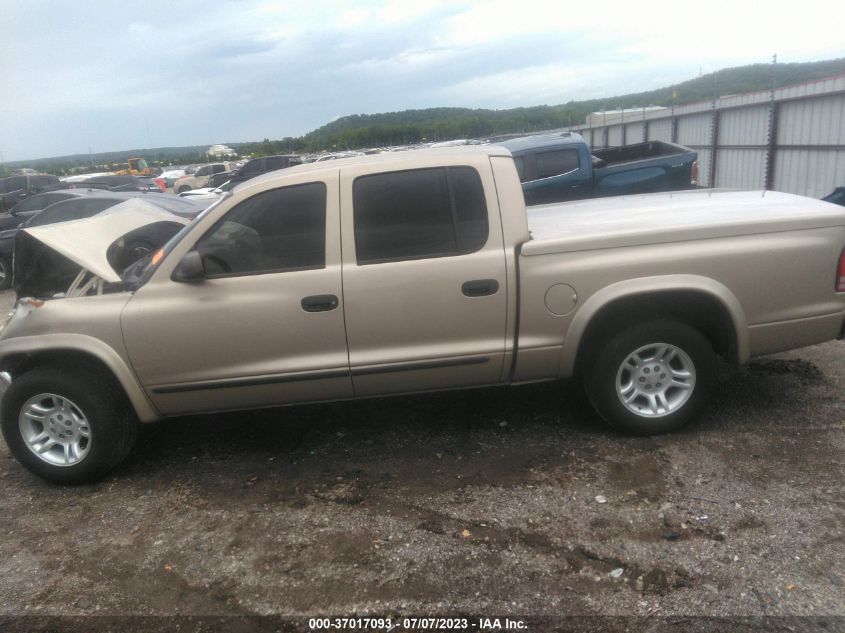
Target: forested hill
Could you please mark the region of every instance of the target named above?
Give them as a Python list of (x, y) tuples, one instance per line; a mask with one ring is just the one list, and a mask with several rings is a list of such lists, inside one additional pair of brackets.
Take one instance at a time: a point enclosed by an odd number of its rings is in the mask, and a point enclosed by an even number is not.
[(458, 138), (483, 137), (506, 133), (527, 132), (556, 128), (584, 122), (586, 115), (594, 111), (652, 105), (670, 105), (674, 102), (679, 105), (710, 99), (714, 96), (749, 92), (814, 80), (845, 73), (845, 57), (833, 60), (807, 63), (757, 64), (725, 69), (657, 90), (583, 101), (573, 101), (558, 105), (547, 105), (499, 110), (456, 108), (438, 108), (342, 117), (307, 134), (302, 139), (302, 146), (307, 149), (356, 148)]

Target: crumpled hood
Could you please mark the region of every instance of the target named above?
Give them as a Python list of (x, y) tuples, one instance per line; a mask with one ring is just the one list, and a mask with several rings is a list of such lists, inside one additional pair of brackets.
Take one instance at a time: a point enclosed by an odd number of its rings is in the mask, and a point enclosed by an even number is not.
[(172, 214), (142, 200), (133, 199), (112, 207), (104, 212), (89, 218), (24, 229), (24, 232), (107, 282), (120, 282), (121, 278), (118, 272), (114, 270), (107, 257), (110, 247), (123, 237), (143, 227), (161, 222), (176, 223), (184, 226), (190, 222), (186, 219)]
[(92, 287), (99, 294), (108, 283), (116, 289), (122, 288), (121, 272), (140, 257), (136, 249), (140, 244), (149, 252), (159, 248), (185, 225), (189, 224), (189, 220), (175, 215), (140, 199), (131, 199), (93, 217), (38, 227), (32, 227), (19, 231), (15, 241), (14, 270), (14, 287), (18, 295), (45, 298), (65, 295), (76, 278), (81, 275), (98, 280)]

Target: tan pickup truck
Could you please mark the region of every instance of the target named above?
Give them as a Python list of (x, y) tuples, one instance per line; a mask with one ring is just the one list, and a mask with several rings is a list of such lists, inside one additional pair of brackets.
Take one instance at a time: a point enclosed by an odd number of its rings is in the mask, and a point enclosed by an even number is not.
[[(705, 407), (718, 368), (717, 355), (731, 362), (838, 338), (845, 322), (845, 208), (815, 200), (771, 192), (687, 192), (554, 204), (526, 209), (514, 162), (506, 149), (490, 146), (358, 157), (295, 167), (244, 182), (186, 226), (170, 223), (170, 238), (160, 251), (119, 274), (107, 264), (122, 231), (138, 232), (148, 223), (143, 214), (110, 222), (100, 217), (21, 233), (16, 252), (16, 288), (21, 299), (0, 337), (0, 369), (12, 377), (2, 403), (2, 430), (12, 453), (29, 469), (48, 480), (65, 483), (95, 479), (124, 458), (131, 448), (138, 424), (181, 414), (491, 385), (520, 384), (579, 376), (598, 413), (618, 430), (638, 434), (663, 433), (685, 425)], [(54, 262), (43, 276), (32, 273), (44, 259)]]

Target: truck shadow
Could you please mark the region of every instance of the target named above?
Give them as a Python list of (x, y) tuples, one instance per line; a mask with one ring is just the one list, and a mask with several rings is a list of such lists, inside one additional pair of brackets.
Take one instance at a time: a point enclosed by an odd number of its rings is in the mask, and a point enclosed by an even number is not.
[(534, 453), (526, 444), (538, 443), (549, 450), (559, 442), (592, 441), (614, 435), (592, 409), (576, 382), (554, 382), (515, 388), (505, 387), (258, 410), (176, 418), (144, 426), (134, 453), (120, 471), (121, 475), (149, 474), (190, 462), (191, 470), (225, 462), (227, 471), (233, 466), (246, 471), (260, 464), (298, 464), (315, 460), (329, 464), (344, 464), (351, 469), (372, 467), (390, 460), (448, 459), (466, 455), (480, 455), (501, 449)]
[(390, 482), (413, 488), (446, 489), (474, 484), (511, 485), (544, 474), (560, 478), (568, 463), (601, 460), (610, 455), (636, 457), (636, 452), (660, 450), (669, 443), (752, 430), (767, 432), (800, 411), (808, 389), (824, 387), (824, 376), (808, 364), (766, 360), (740, 369), (723, 364), (712, 404), (701, 420), (679, 434), (645, 438), (624, 436), (613, 431), (595, 414), (576, 381), (545, 383), (516, 388), (505, 387), (175, 418), (143, 427), (137, 447), (128, 461), (114, 473), (118, 477), (160, 477), (164, 486), (177, 470), (182, 481), (206, 482), (211, 478), (226, 488), (249, 484), (251, 478), (271, 477), (282, 491), (292, 485), (306, 488), (352, 479), (376, 484)]

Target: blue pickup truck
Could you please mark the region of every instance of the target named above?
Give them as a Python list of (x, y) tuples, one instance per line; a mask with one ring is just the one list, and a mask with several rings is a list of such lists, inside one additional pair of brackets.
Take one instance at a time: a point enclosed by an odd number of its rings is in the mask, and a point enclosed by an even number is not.
[(697, 152), (675, 144), (654, 141), (590, 151), (580, 134), (566, 132), (562, 134), (527, 136), (498, 143), (511, 151), (518, 171), (527, 206), (585, 198), (689, 189), (697, 185)]

